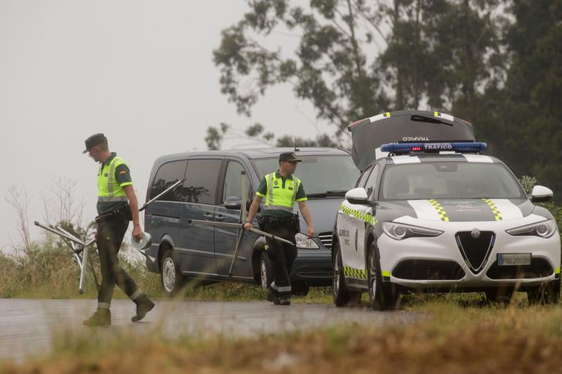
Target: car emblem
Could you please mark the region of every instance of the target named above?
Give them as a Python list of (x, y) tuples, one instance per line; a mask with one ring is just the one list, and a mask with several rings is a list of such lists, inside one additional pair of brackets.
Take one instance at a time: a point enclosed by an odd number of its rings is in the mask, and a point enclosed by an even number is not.
[(478, 229), (476, 229), (476, 228), (472, 230), (471, 233), (472, 238), (477, 239), (480, 237), (481, 233)]

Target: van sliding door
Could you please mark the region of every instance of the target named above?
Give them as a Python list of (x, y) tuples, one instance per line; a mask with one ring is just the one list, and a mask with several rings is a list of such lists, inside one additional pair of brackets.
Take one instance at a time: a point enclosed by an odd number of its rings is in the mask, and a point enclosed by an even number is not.
[(194, 225), (190, 223), (190, 219), (214, 221), (218, 177), (223, 159), (190, 159), (186, 171), (186, 178), (182, 190), (182, 201), (180, 215), (180, 239), (179, 252), (182, 271), (187, 275), (200, 275), (204, 276), (217, 275), (217, 270), (214, 253), (214, 230), (213, 226)]
[[(224, 206), (227, 198), (242, 198), (241, 185), (241, 172), (246, 170), (241, 163), (234, 161), (229, 161), (226, 168), (226, 172), (222, 189), (222, 197), (215, 211), (215, 220), (222, 222), (233, 223), (238, 223), (240, 219), (240, 209), (229, 209)], [(219, 275), (223, 276), (227, 276), (230, 268), (236, 245), (238, 232), (237, 228), (215, 227), (215, 256)], [(257, 235), (251, 232), (246, 232), (233, 268), (233, 276), (252, 278), (252, 269), (251, 256), (253, 248), (253, 244), (257, 238)], [(249, 178), (247, 177), (246, 183), (249, 202), (252, 198), (252, 187)]]

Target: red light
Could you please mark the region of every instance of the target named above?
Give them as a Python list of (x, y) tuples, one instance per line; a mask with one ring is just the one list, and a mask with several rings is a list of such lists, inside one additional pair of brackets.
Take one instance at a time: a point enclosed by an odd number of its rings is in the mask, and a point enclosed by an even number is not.
[(420, 151), (423, 149), (420, 147), (412, 147), (412, 151)]

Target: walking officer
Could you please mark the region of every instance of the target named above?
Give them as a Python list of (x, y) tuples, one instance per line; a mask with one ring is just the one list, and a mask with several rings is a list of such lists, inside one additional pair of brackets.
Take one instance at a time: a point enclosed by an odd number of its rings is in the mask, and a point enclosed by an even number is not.
[[(295, 153), (282, 153), (279, 157), (279, 170), (265, 176), (260, 185), (250, 208), (244, 228), (248, 231), (252, 226), (252, 222), (262, 201), (265, 199), (265, 208), (261, 212), (258, 222), (262, 230), (295, 243), (295, 235), (300, 231), (298, 215), (294, 214), (293, 209), (295, 201), (299, 203), (299, 208), (308, 227), (308, 237), (314, 237), (314, 230), (310, 213), (306, 203), (307, 199), (302, 182), (294, 176), (297, 165), (301, 160), (297, 158)], [(269, 292), (267, 299), (277, 305), (290, 305), (291, 299), (291, 292), (290, 273), (293, 262), (297, 255), (297, 246), (287, 244), (277, 240), (266, 238), (266, 252), (272, 264), (273, 282), (268, 286)]]
[(96, 242), (99, 254), (102, 279), (101, 287), (98, 293), (98, 304), (97, 311), (88, 319), (84, 321), (84, 325), (93, 327), (111, 324), (110, 304), (112, 299), (115, 283), (136, 305), (136, 315), (132, 317), (132, 322), (140, 321), (154, 307), (154, 303), (140, 290), (133, 279), (120, 267), (117, 255), (128, 227), (129, 221), (133, 221), (133, 238), (138, 241), (142, 238), (142, 232), (139, 221), (138, 204), (136, 195), (134, 191), (129, 169), (125, 161), (109, 151), (107, 138), (100, 133), (92, 136), (85, 140), (86, 150), (82, 153), (88, 153), (93, 160), (100, 163), (98, 174), (98, 195), (97, 210), (99, 215), (95, 218), (97, 223)]

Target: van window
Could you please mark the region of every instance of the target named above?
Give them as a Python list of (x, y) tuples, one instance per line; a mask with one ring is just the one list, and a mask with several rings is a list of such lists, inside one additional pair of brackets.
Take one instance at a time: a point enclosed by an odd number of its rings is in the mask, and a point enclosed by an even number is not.
[[(228, 164), (223, 188), (222, 203), (226, 202), (226, 198), (234, 196), (242, 198), (241, 185), (241, 172), (245, 170), (241, 164), (237, 162), (230, 161)], [(250, 183), (246, 175), (246, 186), (248, 193), (249, 200), (252, 196)]]
[(222, 160), (190, 160), (186, 172), (186, 180), (181, 191), (182, 191), (182, 201), (187, 202), (215, 205), (216, 197), (217, 180), (220, 170)]
[[(187, 164), (187, 160), (182, 160), (180, 161), (175, 161), (164, 164), (157, 171), (150, 193), (150, 199), (155, 197), (177, 181), (183, 179)], [(162, 196), (159, 200), (164, 201), (181, 201), (181, 189), (178, 187)]]

